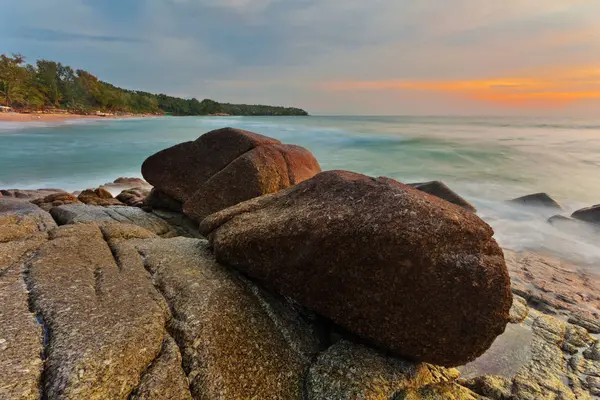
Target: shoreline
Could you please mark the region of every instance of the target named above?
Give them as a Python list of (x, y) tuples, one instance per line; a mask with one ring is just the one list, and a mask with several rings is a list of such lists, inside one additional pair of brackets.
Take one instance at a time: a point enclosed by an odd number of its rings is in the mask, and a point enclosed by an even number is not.
[(103, 116), (97, 115), (87, 115), (63, 113), (21, 113), (12, 112), (8, 113), (0, 113), (0, 122), (13, 122), (20, 123), (43, 122), (59, 122), (73, 120), (79, 120), (86, 119), (93, 120), (116, 119), (145, 118), (152, 118), (157, 117), (157, 115), (147, 114), (134, 114), (112, 115)]

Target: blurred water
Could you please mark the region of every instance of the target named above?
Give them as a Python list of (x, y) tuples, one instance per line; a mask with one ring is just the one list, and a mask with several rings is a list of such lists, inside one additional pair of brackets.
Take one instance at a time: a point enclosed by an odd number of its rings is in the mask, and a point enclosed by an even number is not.
[(596, 237), (563, 232), (546, 223), (546, 218), (553, 214), (542, 210), (523, 210), (507, 205), (503, 200), (544, 190), (562, 203), (568, 211), (600, 202), (600, 121), (593, 121), (523, 118), (395, 117), (169, 117), (152, 119), (86, 120), (57, 125), (0, 123), (0, 188), (28, 188), (55, 187), (74, 190), (97, 186), (121, 176), (140, 176), (140, 165), (147, 156), (161, 149), (186, 140), (193, 140), (206, 131), (226, 126), (248, 129), (308, 148), (315, 154), (324, 169), (347, 169), (375, 176), (388, 176), (406, 182), (442, 180), (478, 207), (480, 216), (494, 227), (497, 239), (505, 247), (513, 249), (543, 249), (595, 264), (600, 260)]

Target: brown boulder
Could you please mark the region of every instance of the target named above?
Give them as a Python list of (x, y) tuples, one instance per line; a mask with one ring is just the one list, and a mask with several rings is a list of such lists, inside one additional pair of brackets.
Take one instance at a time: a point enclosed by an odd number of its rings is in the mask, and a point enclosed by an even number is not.
[(459, 195), (453, 191), (446, 185), (442, 182), (438, 181), (433, 181), (429, 182), (408, 184), (412, 187), (421, 191), (437, 197), (459, 206), (469, 211), (473, 212), (477, 211), (475, 207), (466, 200)]
[(85, 190), (78, 195), (78, 200), (85, 204), (92, 205), (104, 206), (108, 206), (123, 205), (119, 200), (115, 199), (109, 191), (103, 188), (99, 188), (95, 189), (89, 189)]
[(229, 128), (219, 130), (208, 132), (195, 141), (183, 143), (162, 151), (148, 158), (142, 166), (142, 174), (155, 188), (145, 202), (150, 207), (181, 210), (180, 203), (187, 215), (200, 221), (210, 214), (249, 199), (279, 191), (311, 177), (322, 170), (312, 154), (302, 147), (282, 144), (277, 140), (251, 132)]
[(508, 321), (511, 302), (510, 281), (501, 250), (492, 237), (493, 230), (475, 215), (459, 207), (387, 178), (377, 179), (346, 171), (328, 171), (283, 191), (251, 200), (209, 216), (200, 225), (201, 232), (209, 237), (218, 261), (238, 268), (265, 285), (317, 312), (372, 343), (409, 359), (451, 366), (461, 365), (481, 355), (503, 331)]
[(72, 194), (64, 192), (66, 193), (60, 193), (52, 194), (43, 198), (38, 199), (31, 201), (34, 204), (46, 211), (50, 211), (54, 207), (67, 204), (79, 204), (81, 203), (76, 196)]
[(260, 145), (281, 143), (278, 140), (243, 130), (230, 128), (224, 128), (206, 133), (194, 141), (182, 143), (156, 153), (145, 160), (142, 166), (142, 174), (148, 182), (176, 200), (183, 202), (189, 198), (211, 177), (224, 168), (231, 162), (246, 152)]
[(184, 205), (184, 213), (200, 222), (208, 215), (252, 198), (280, 191), (303, 181), (313, 176), (320, 171), (319, 164), (309, 151), (301, 147), (293, 145), (272, 145), (268, 146), (260, 146), (242, 155), (209, 179)]
[(144, 204), (144, 199), (149, 195), (150, 191), (142, 188), (134, 188), (130, 189), (123, 190), (123, 191), (115, 198), (124, 204), (128, 206), (142, 207)]

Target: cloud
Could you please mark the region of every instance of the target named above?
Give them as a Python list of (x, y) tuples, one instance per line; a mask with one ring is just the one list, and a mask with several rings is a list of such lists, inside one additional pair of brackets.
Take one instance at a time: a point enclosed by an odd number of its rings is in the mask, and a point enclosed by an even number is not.
[(429, 114), (505, 112), (506, 107), (546, 108), (548, 104), (563, 105), (595, 102), (597, 87), (573, 87), (575, 81), (590, 85), (590, 78), (573, 72), (582, 65), (600, 66), (600, 32), (596, 20), (600, 12), (598, 0), (545, 0), (544, 5), (526, 0), (455, 0), (448, 2), (433, 0), (225, 0), (18, 0), (0, 14), (0, 52), (22, 52), (31, 59), (40, 58), (52, 59), (89, 70), (107, 81), (128, 87), (195, 97), (213, 97), (219, 100), (269, 103), (293, 105), (324, 113), (399, 113), (424, 112), (429, 105)]
[(139, 43), (144, 41), (138, 38), (124, 37), (105, 35), (96, 35), (83, 33), (69, 32), (53, 29), (43, 29), (31, 28), (29, 29), (23, 29), (15, 33), (15, 36), (25, 39), (29, 39), (41, 41), (60, 42), (83, 41), (87, 41), (109, 43), (121, 42), (126, 43)]

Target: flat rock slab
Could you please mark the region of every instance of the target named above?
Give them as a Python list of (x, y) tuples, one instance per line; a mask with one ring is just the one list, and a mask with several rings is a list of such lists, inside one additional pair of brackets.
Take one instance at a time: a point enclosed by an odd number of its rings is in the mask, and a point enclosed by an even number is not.
[[(287, 399), (301, 399), (303, 390), (303, 374), (311, 358), (318, 350), (319, 342), (313, 334), (310, 327), (298, 320), (296, 326), (289, 324), (289, 319), (279, 314), (276, 306), (270, 307), (268, 312), (263, 308), (265, 299), (257, 297), (246, 283), (218, 264), (210, 252), (206, 241), (186, 238), (142, 240), (136, 246), (144, 258), (144, 262), (155, 283), (169, 303), (173, 316), (169, 329), (182, 350), (183, 364), (190, 381), (190, 388), (194, 397), (204, 399), (228, 398)], [(294, 326), (292, 333), (285, 329), (290, 326)]]
[(136, 207), (125, 207), (117, 206), (107, 207), (87, 205), (63, 205), (52, 209), (51, 214), (58, 223), (60, 225), (88, 223), (117, 222), (136, 225), (146, 229), (160, 236), (167, 237), (177, 236), (177, 232), (169, 223), (153, 214), (144, 211)]
[(56, 224), (50, 215), (38, 207), (25, 200), (20, 200), (9, 198), (0, 198), (0, 243), (15, 240), (42, 231), (47, 231), (56, 227)]
[(561, 314), (581, 324), (587, 324), (588, 330), (591, 324), (595, 324), (600, 332), (600, 276), (570, 262), (544, 255), (527, 252), (517, 253), (505, 250), (505, 259), (511, 278), (511, 283), (513, 292), (526, 299), (530, 306), (549, 314)]
[(114, 257), (105, 236), (98, 226), (91, 224), (79, 224), (59, 227), (51, 232), (50, 241), (43, 245), (27, 264), (27, 281), (34, 309), (42, 320), (48, 336), (43, 387), (46, 396), (51, 399), (116, 399), (125, 398), (138, 384), (141, 374), (160, 353), (165, 335), (165, 326), (169, 313), (162, 297), (154, 288), (141, 263), (123, 263)]

